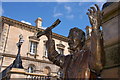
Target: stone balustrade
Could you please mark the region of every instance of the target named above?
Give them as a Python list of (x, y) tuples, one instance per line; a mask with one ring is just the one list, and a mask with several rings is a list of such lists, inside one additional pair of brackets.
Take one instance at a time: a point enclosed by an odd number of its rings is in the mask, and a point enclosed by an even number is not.
[[(29, 73), (27, 71), (26, 73), (24, 69), (14, 68), (13, 68), (7, 73), (6, 77), (2, 78), (2, 80), (7, 80), (7, 78), (10, 78), (10, 80), (16, 80), (14, 79), (21, 80), (57, 80), (57, 76), (49, 76), (45, 74)], [(15, 77), (16, 77), (16, 78), (15, 79)]]

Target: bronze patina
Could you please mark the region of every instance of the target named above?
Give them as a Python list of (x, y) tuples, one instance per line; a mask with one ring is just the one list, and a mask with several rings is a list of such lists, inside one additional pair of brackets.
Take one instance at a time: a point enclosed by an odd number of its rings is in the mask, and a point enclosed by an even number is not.
[(69, 33), (68, 39), (69, 49), (71, 50), (71, 54), (66, 56), (58, 53), (55, 49), (55, 43), (53, 39), (52, 38), (52, 32), (50, 29), (45, 35), (47, 36), (48, 40), (46, 43), (47, 50), (48, 54), (48, 59), (54, 63), (55, 64), (59, 66), (63, 71), (63, 80), (67, 80), (71, 79), (76, 80), (88, 80), (93, 78), (97, 78), (97, 76), (99, 76), (102, 69), (104, 65), (104, 55), (103, 44), (103, 40), (102, 31), (100, 29), (101, 24), (102, 20), (102, 13), (97, 5), (95, 3), (95, 7), (90, 7), (92, 8), (88, 9), (89, 12), (87, 14), (89, 18), (90, 22), (92, 26), (91, 38), (90, 39), (91, 43), (90, 48), (86, 46), (85, 41), (85, 33), (80, 29), (76, 28), (76, 27), (71, 29)]

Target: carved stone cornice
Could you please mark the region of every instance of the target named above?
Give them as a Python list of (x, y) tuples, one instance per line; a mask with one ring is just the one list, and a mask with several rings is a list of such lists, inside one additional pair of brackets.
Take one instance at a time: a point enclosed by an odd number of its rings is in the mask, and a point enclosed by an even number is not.
[[(22, 60), (26, 60), (38, 62), (44, 63), (53, 64), (52, 62), (43, 60), (33, 58), (22, 56), (21, 57)], [(17, 58), (16, 57), (16, 55), (12, 54), (3, 53), (5, 54), (1, 53), (0, 54), (1, 55), (5, 57)]]
[(29, 36), (29, 39), (33, 39), (39, 41), (41, 40), (35, 36)]
[[(38, 28), (35, 26), (29, 25), (16, 20), (6, 17), (2, 16), (2, 22), (5, 23), (10, 24), (8, 25), (13, 25), (13, 26), (28, 30), (34, 32), (43, 31), (45, 29)], [(54, 33), (53, 34), (53, 38), (61, 40), (67, 42), (68, 40), (68, 38), (64, 36)], [(27, 28), (28, 29), (26, 29), (26, 28)]]
[(68, 38), (64, 36), (54, 33), (53, 34), (53, 38), (58, 39), (62, 41), (68, 42)]

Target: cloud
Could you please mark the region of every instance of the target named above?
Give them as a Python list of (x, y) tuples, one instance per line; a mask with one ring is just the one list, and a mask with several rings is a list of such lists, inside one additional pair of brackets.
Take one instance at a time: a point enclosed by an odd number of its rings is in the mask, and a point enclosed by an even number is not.
[(61, 13), (53, 13), (55, 14), (52, 16), (57, 17), (64, 15)]
[(24, 24), (32, 25), (32, 24), (23, 20), (20, 22), (26, 23)]
[(59, 7), (56, 7), (58, 6), (54, 7), (53, 13), (53, 17), (58, 17), (63, 16), (63, 13), (59, 12), (57, 8)]
[(67, 19), (73, 19), (74, 17), (74, 15), (72, 14), (65, 17), (69, 18)]
[(67, 11), (69, 14), (72, 10), (73, 9), (69, 6), (66, 6), (66, 4), (64, 7)]
[(84, 4), (81, 2), (79, 2), (78, 5), (81, 6)]
[(53, 13), (53, 17), (62, 17), (60, 16), (65, 17), (68, 19), (73, 19), (74, 17), (74, 15), (70, 13), (72, 13), (72, 8), (69, 6), (65, 4), (62, 8), (60, 5), (62, 4), (57, 5), (59, 6), (54, 7)]
[(75, 17), (72, 13), (71, 15), (72, 12), (72, 8), (70, 6), (66, 5), (64, 5), (64, 7), (66, 11), (64, 12), (68, 13), (64, 16), (69, 19), (73, 19)]

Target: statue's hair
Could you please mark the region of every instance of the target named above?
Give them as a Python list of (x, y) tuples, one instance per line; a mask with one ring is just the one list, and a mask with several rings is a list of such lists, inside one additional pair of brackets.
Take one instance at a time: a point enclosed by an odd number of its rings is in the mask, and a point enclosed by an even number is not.
[(75, 27), (71, 29), (70, 28), (69, 36), (72, 36), (74, 31), (75, 31), (80, 35), (75, 35), (78, 36), (80, 39), (81, 37), (81, 43), (83, 47), (85, 43), (85, 32), (82, 30), (76, 27)]

